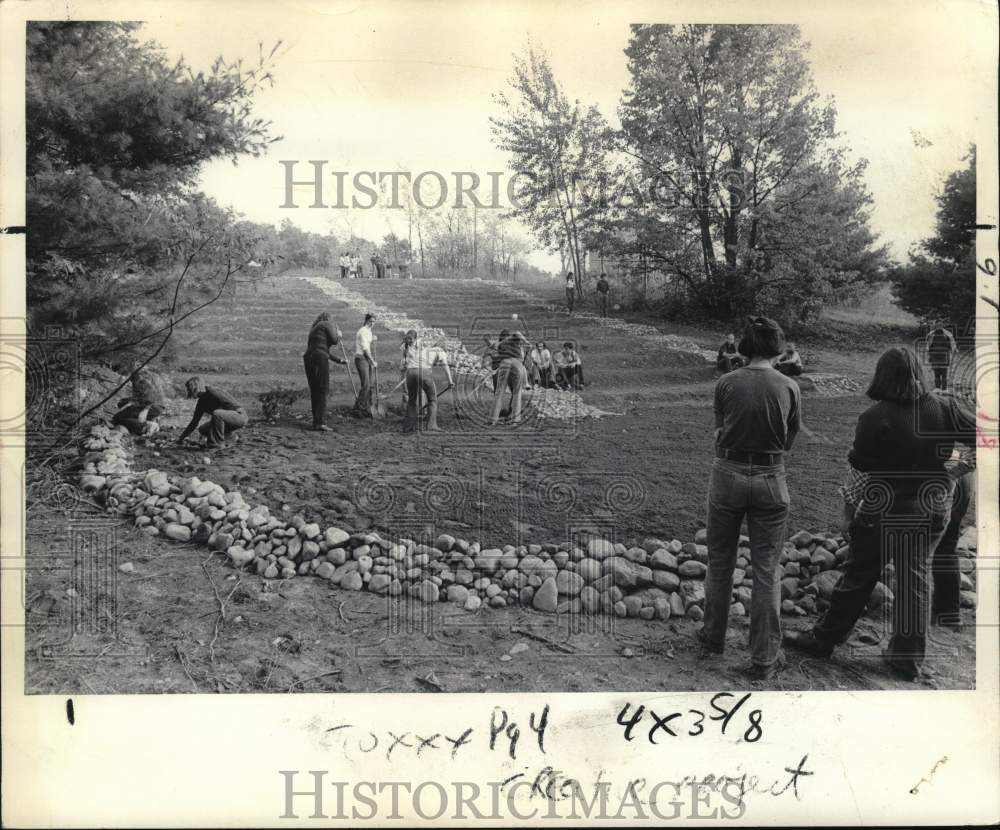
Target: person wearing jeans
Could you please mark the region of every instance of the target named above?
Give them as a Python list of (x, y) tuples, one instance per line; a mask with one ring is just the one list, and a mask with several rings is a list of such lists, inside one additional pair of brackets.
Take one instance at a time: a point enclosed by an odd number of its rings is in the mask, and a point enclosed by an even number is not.
[(932, 623), (957, 629), (961, 628), (960, 601), (961, 580), (957, 550), (957, 544), (963, 520), (975, 495), (975, 472), (966, 472), (968, 465), (964, 465), (952, 472), (955, 482), (949, 522), (932, 558), (933, 595), (931, 607), (931, 617)]
[(750, 542), (753, 586), (750, 613), (750, 677), (768, 680), (781, 665), (780, 582), (776, 573), (785, 539), (790, 500), (784, 465), (784, 453), (791, 448), (800, 425), (800, 393), (798, 385), (775, 370), (770, 361), (782, 351), (784, 336), (778, 324), (766, 317), (751, 318), (737, 349), (750, 363), (721, 377), (715, 387), (716, 453), (709, 484), (707, 530), (708, 564), (705, 585), (704, 625), (697, 635), (708, 652), (724, 652), (741, 524), (746, 520)]
[(371, 415), (372, 391), (372, 371), (377, 365), (373, 352), (374, 344), (377, 338), (373, 331), (376, 320), (375, 315), (371, 313), (366, 313), (363, 324), (356, 333), (356, 345), (354, 359), (360, 382), (360, 388), (355, 402), (354, 411), (357, 416), (364, 417)]
[(504, 393), (508, 388), (511, 392), (510, 405), (510, 418), (512, 423), (517, 424), (521, 421), (522, 390), (527, 382), (527, 375), (523, 362), (527, 341), (520, 332), (515, 332), (501, 341), (497, 348), (497, 353), (500, 360), (497, 371), (494, 397), (490, 419), (490, 425), (496, 425), (500, 418)]
[[(225, 446), (226, 438), (237, 430), (245, 426), (248, 421), (242, 406), (221, 389), (205, 386), (197, 375), (186, 380), (187, 397), (198, 399), (191, 421), (176, 441), (179, 444), (183, 443), (191, 432), (198, 428), (200, 434), (207, 439), (206, 448), (216, 448)], [(206, 415), (210, 416), (208, 421), (198, 426), (202, 418)]]
[(441, 432), (437, 422), (437, 406), (438, 394), (432, 371), (435, 366), (443, 366), (449, 387), (454, 383), (445, 352), (442, 348), (426, 348), (420, 343), (416, 330), (409, 330), (405, 335), (402, 343), (400, 368), (404, 378), (407, 394), (407, 406), (402, 431), (406, 433), (417, 432), (421, 394), (427, 399), (427, 409), (424, 431), (431, 432)]
[(896, 583), (891, 636), (884, 656), (892, 670), (909, 680), (917, 680), (926, 649), (932, 563), (951, 518), (955, 480), (964, 476), (971, 467), (968, 463), (948, 466), (957, 442), (963, 444), (973, 460), (977, 437), (974, 411), (958, 398), (926, 389), (920, 364), (910, 348), (894, 347), (881, 354), (867, 394), (875, 403), (859, 417), (849, 461), (849, 476), (843, 488), (845, 532), (852, 548), (832, 595), (828, 609), (809, 632), (789, 632), (784, 641), (790, 646), (819, 657), (831, 657), (835, 646), (845, 640), (867, 605), (886, 561), (894, 563)]

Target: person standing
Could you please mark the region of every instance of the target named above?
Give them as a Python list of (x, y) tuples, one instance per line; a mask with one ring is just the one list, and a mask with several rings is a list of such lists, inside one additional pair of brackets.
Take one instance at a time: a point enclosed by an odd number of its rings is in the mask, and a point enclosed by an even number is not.
[[(225, 446), (226, 438), (237, 430), (245, 426), (248, 421), (242, 405), (221, 389), (204, 385), (199, 376), (191, 376), (185, 384), (188, 399), (198, 399), (191, 421), (177, 439), (177, 444), (182, 444), (190, 433), (198, 428), (200, 434), (207, 438), (206, 447), (212, 449)], [(207, 415), (210, 419), (199, 427), (201, 419)]]
[(377, 252), (373, 251), (369, 259), (371, 268), (370, 278), (379, 278), (380, 276), (378, 270), (378, 257)]
[(312, 429), (318, 431), (330, 431), (330, 427), (325, 424), (325, 418), (329, 385), (329, 361), (347, 365), (345, 360), (331, 351), (332, 347), (341, 343), (342, 332), (330, 322), (329, 312), (321, 312), (310, 328), (307, 340), (307, 348), (303, 356), (304, 366), (311, 399)]
[(784, 335), (777, 323), (763, 316), (751, 318), (737, 349), (749, 361), (747, 365), (722, 376), (716, 383), (714, 398), (716, 447), (709, 487), (707, 527), (707, 572), (705, 582), (704, 626), (697, 635), (709, 652), (724, 652), (740, 529), (745, 517), (750, 539), (753, 587), (750, 614), (750, 677), (767, 681), (781, 666), (779, 557), (784, 544), (790, 500), (785, 471), (785, 453), (790, 450), (800, 426), (800, 390), (796, 383), (777, 372), (770, 363), (782, 350)]
[(378, 340), (373, 330), (376, 320), (375, 315), (371, 313), (366, 313), (363, 324), (356, 332), (354, 360), (360, 383), (360, 387), (354, 408), (355, 414), (362, 417), (371, 415), (372, 379), (372, 371), (378, 366), (373, 355), (373, 345)]
[(774, 364), (776, 369), (783, 374), (790, 377), (803, 375), (803, 368), (801, 358), (797, 351), (794, 343), (789, 342)]
[(424, 427), (424, 431), (437, 432), (441, 431), (437, 423), (437, 390), (432, 371), (434, 366), (443, 366), (450, 386), (453, 382), (451, 372), (444, 350), (436, 347), (424, 348), (420, 343), (415, 330), (410, 330), (405, 333), (401, 349), (402, 354), (400, 367), (404, 378), (407, 392), (407, 407), (403, 425), (403, 433), (411, 433), (417, 431), (421, 394), (427, 399), (427, 413)]
[[(976, 444), (975, 413), (957, 397), (925, 389), (922, 369), (914, 353), (906, 347), (892, 347), (880, 355), (867, 395), (875, 403), (859, 416), (853, 445), (847, 457), (850, 465), (843, 488), (845, 535), (850, 541), (850, 553), (831, 596), (829, 608), (809, 632), (789, 632), (784, 639), (788, 645), (818, 657), (830, 658), (836, 645), (844, 641), (862, 615), (887, 560), (894, 564), (896, 583), (891, 636), (884, 656), (892, 671), (909, 680), (917, 680), (926, 649), (930, 584), (927, 574), (952, 517), (955, 478), (964, 476), (969, 464), (947, 465), (959, 441), (973, 458)], [(945, 613), (954, 599), (942, 596)], [(938, 572), (946, 570), (940, 562)]]
[(926, 345), (927, 362), (932, 367), (935, 388), (942, 390), (946, 389), (948, 384), (948, 372), (957, 350), (955, 339), (949, 330), (939, 325), (928, 334)]
[(568, 313), (572, 315), (573, 313), (576, 294), (576, 287), (574, 275), (573, 271), (569, 271), (566, 277), (565, 286)]
[(496, 373), (496, 381), (490, 421), (491, 426), (497, 425), (500, 417), (504, 393), (508, 388), (511, 392), (510, 407), (510, 418), (512, 423), (517, 424), (521, 423), (522, 390), (527, 380), (523, 361), (527, 342), (522, 332), (515, 332), (501, 339), (497, 349), (499, 363)]
[(341, 279), (346, 279), (348, 275), (348, 271), (350, 266), (350, 259), (346, 252), (342, 252), (339, 258), (339, 264), (341, 275)]
[(377, 279), (385, 279), (386, 273), (386, 265), (384, 257), (380, 253), (376, 253), (376, 259)]
[(601, 317), (607, 317), (607, 312), (608, 295), (610, 288), (606, 273), (602, 272), (596, 286), (598, 294), (599, 304)]
[(743, 359), (738, 353), (735, 340), (735, 334), (729, 333), (720, 347), (717, 356), (717, 369), (724, 373), (728, 372), (743, 365)]

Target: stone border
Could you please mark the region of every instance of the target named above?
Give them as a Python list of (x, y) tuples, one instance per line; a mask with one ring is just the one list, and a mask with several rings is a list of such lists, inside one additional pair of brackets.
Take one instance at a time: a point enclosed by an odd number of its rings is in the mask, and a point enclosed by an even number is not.
[[(485, 605), (530, 607), (541, 612), (601, 614), (664, 620), (674, 617), (702, 618), (707, 552), (704, 529), (689, 543), (648, 538), (631, 548), (595, 536), (579, 543), (537, 544), (485, 548), (480, 544), (440, 533), (432, 545), (409, 539), (386, 540), (377, 533), (352, 533), (337, 527), (322, 528), (298, 515), (286, 521), (271, 515), (268, 506), (247, 504), (241, 493), (195, 477), (183, 479), (155, 469), (136, 473), (132, 468), (132, 439), (125, 428), (95, 425), (83, 442), (80, 487), (119, 515), (132, 517), (136, 526), (149, 536), (205, 545), (226, 556), (234, 568), (250, 568), (266, 579), (314, 575), (348, 590), (364, 590), (393, 597), (411, 597), (424, 602), (446, 601), (473, 612)], [(788, 538), (779, 567), (783, 613), (804, 616), (825, 608), (849, 551), (842, 537), (802, 531)], [(748, 538), (740, 537), (731, 614), (740, 617), (749, 614), (752, 580)], [(975, 528), (969, 528), (959, 542), (963, 607), (975, 607)], [(868, 608), (872, 609), (892, 600), (891, 590), (880, 581)]]

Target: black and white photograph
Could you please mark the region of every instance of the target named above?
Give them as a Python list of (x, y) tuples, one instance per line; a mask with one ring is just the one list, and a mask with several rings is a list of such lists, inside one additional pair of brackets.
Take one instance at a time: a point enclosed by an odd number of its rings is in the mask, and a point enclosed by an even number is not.
[[(686, 746), (711, 730), (715, 817), (774, 823), (862, 821), (807, 805), (800, 791), (851, 785), (852, 773), (777, 739), (802, 728), (818, 743), (833, 714), (790, 724), (794, 700), (846, 713), (859, 693), (883, 693), (880, 753), (918, 712), (940, 713), (938, 691), (978, 694), (959, 719), (982, 717), (982, 739), (996, 739), (997, 547), (997, 9), (970, 0), (943, 3), (833, 3), (811, 12), (794, 3), (687, 5), (417, 3), (76, 4), (2, 9), (5, 58), (19, 73), (4, 80), (3, 388), (4, 662), (19, 678), (5, 686), (29, 706), (51, 700), (68, 741), (86, 705), (211, 706), (317, 707), (306, 732), (351, 763), (459, 763), (509, 750), (507, 784), (524, 775), (524, 803), (574, 821), (563, 787), (575, 750), (555, 740), (592, 719), (571, 702), (610, 696), (600, 727), (615, 739), (607, 770), (633, 747)], [(289, 761), (252, 788), (275, 794), (255, 821), (275, 827), (313, 811), (311, 767)], [(890, 810), (962, 768), (954, 746), (922, 757)], [(733, 759), (753, 756), (757, 742), (771, 746), (777, 771), (733, 795)], [(666, 801), (647, 790), (596, 816), (662, 823)], [(421, 730), (420, 714), (483, 702), (487, 722)], [(173, 821), (175, 804), (118, 811), (110, 801), (95, 823)], [(367, 816), (331, 790), (321, 817), (385, 822), (389, 801)], [(519, 763), (530, 748), (547, 764), (547, 785)], [(351, 715), (354, 705), (385, 713), (382, 730)], [(408, 822), (427, 823), (416, 799), (399, 808)], [(434, 820), (463, 819), (461, 794), (454, 801)], [(701, 819), (697, 795), (671, 819)], [(887, 823), (934, 821), (932, 807), (920, 818), (893, 812)], [(44, 810), (18, 826), (54, 826)], [(784, 708), (779, 732), (763, 700)]]

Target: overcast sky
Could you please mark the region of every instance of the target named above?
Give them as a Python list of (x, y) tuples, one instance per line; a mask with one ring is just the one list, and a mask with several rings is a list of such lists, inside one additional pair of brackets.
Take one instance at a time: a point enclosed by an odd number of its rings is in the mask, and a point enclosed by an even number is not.
[[(549, 52), (555, 72), (570, 96), (596, 105), (614, 123), (622, 89), (628, 81), (624, 54), (630, 21), (681, 22), (691, 19), (691, 6), (659, 2), (652, 9), (556, 2), (531, 4), (298, 2), (280, 5), (244, 3), (239, 14), (213, 14), (213, 5), (170, 7), (169, 18), (149, 19), (144, 30), (173, 56), (181, 54), (197, 68), (207, 67), (215, 56), (255, 58), (258, 42), (284, 41), (274, 67), (275, 87), (260, 93), (255, 108), (284, 137), (264, 158), (208, 165), (202, 178), (205, 192), (256, 220), (276, 223), (289, 216), (304, 228), (344, 232), (344, 210), (282, 209), (284, 173), (278, 159), (300, 159), (299, 171), (308, 176), (307, 159), (328, 159), (327, 170), (479, 171), (506, 170), (506, 157), (492, 145), (488, 118), (497, 111), (492, 95), (505, 87), (511, 72), (512, 53), (522, 51), (529, 38)], [(946, 174), (959, 166), (970, 142), (988, 134), (996, 69), (996, 14), (990, 3), (956, 0), (949, 3), (832, 3), (805, 16), (803, 5), (779, 4), (771, 7), (770, 20), (801, 24), (819, 93), (836, 98), (839, 126), (853, 152), (870, 160), (867, 181), (875, 201), (872, 224), (898, 257), (933, 228), (936, 194)], [(369, 238), (406, 227), (403, 213), (394, 219), (383, 211), (354, 212), (354, 229)], [(723, 4), (716, 19), (737, 23), (764, 6)], [(713, 20), (710, 6), (699, 4), (702, 23)], [(917, 147), (911, 131), (917, 131), (930, 145)], [(551, 265), (553, 260), (538, 256), (536, 263)]]

